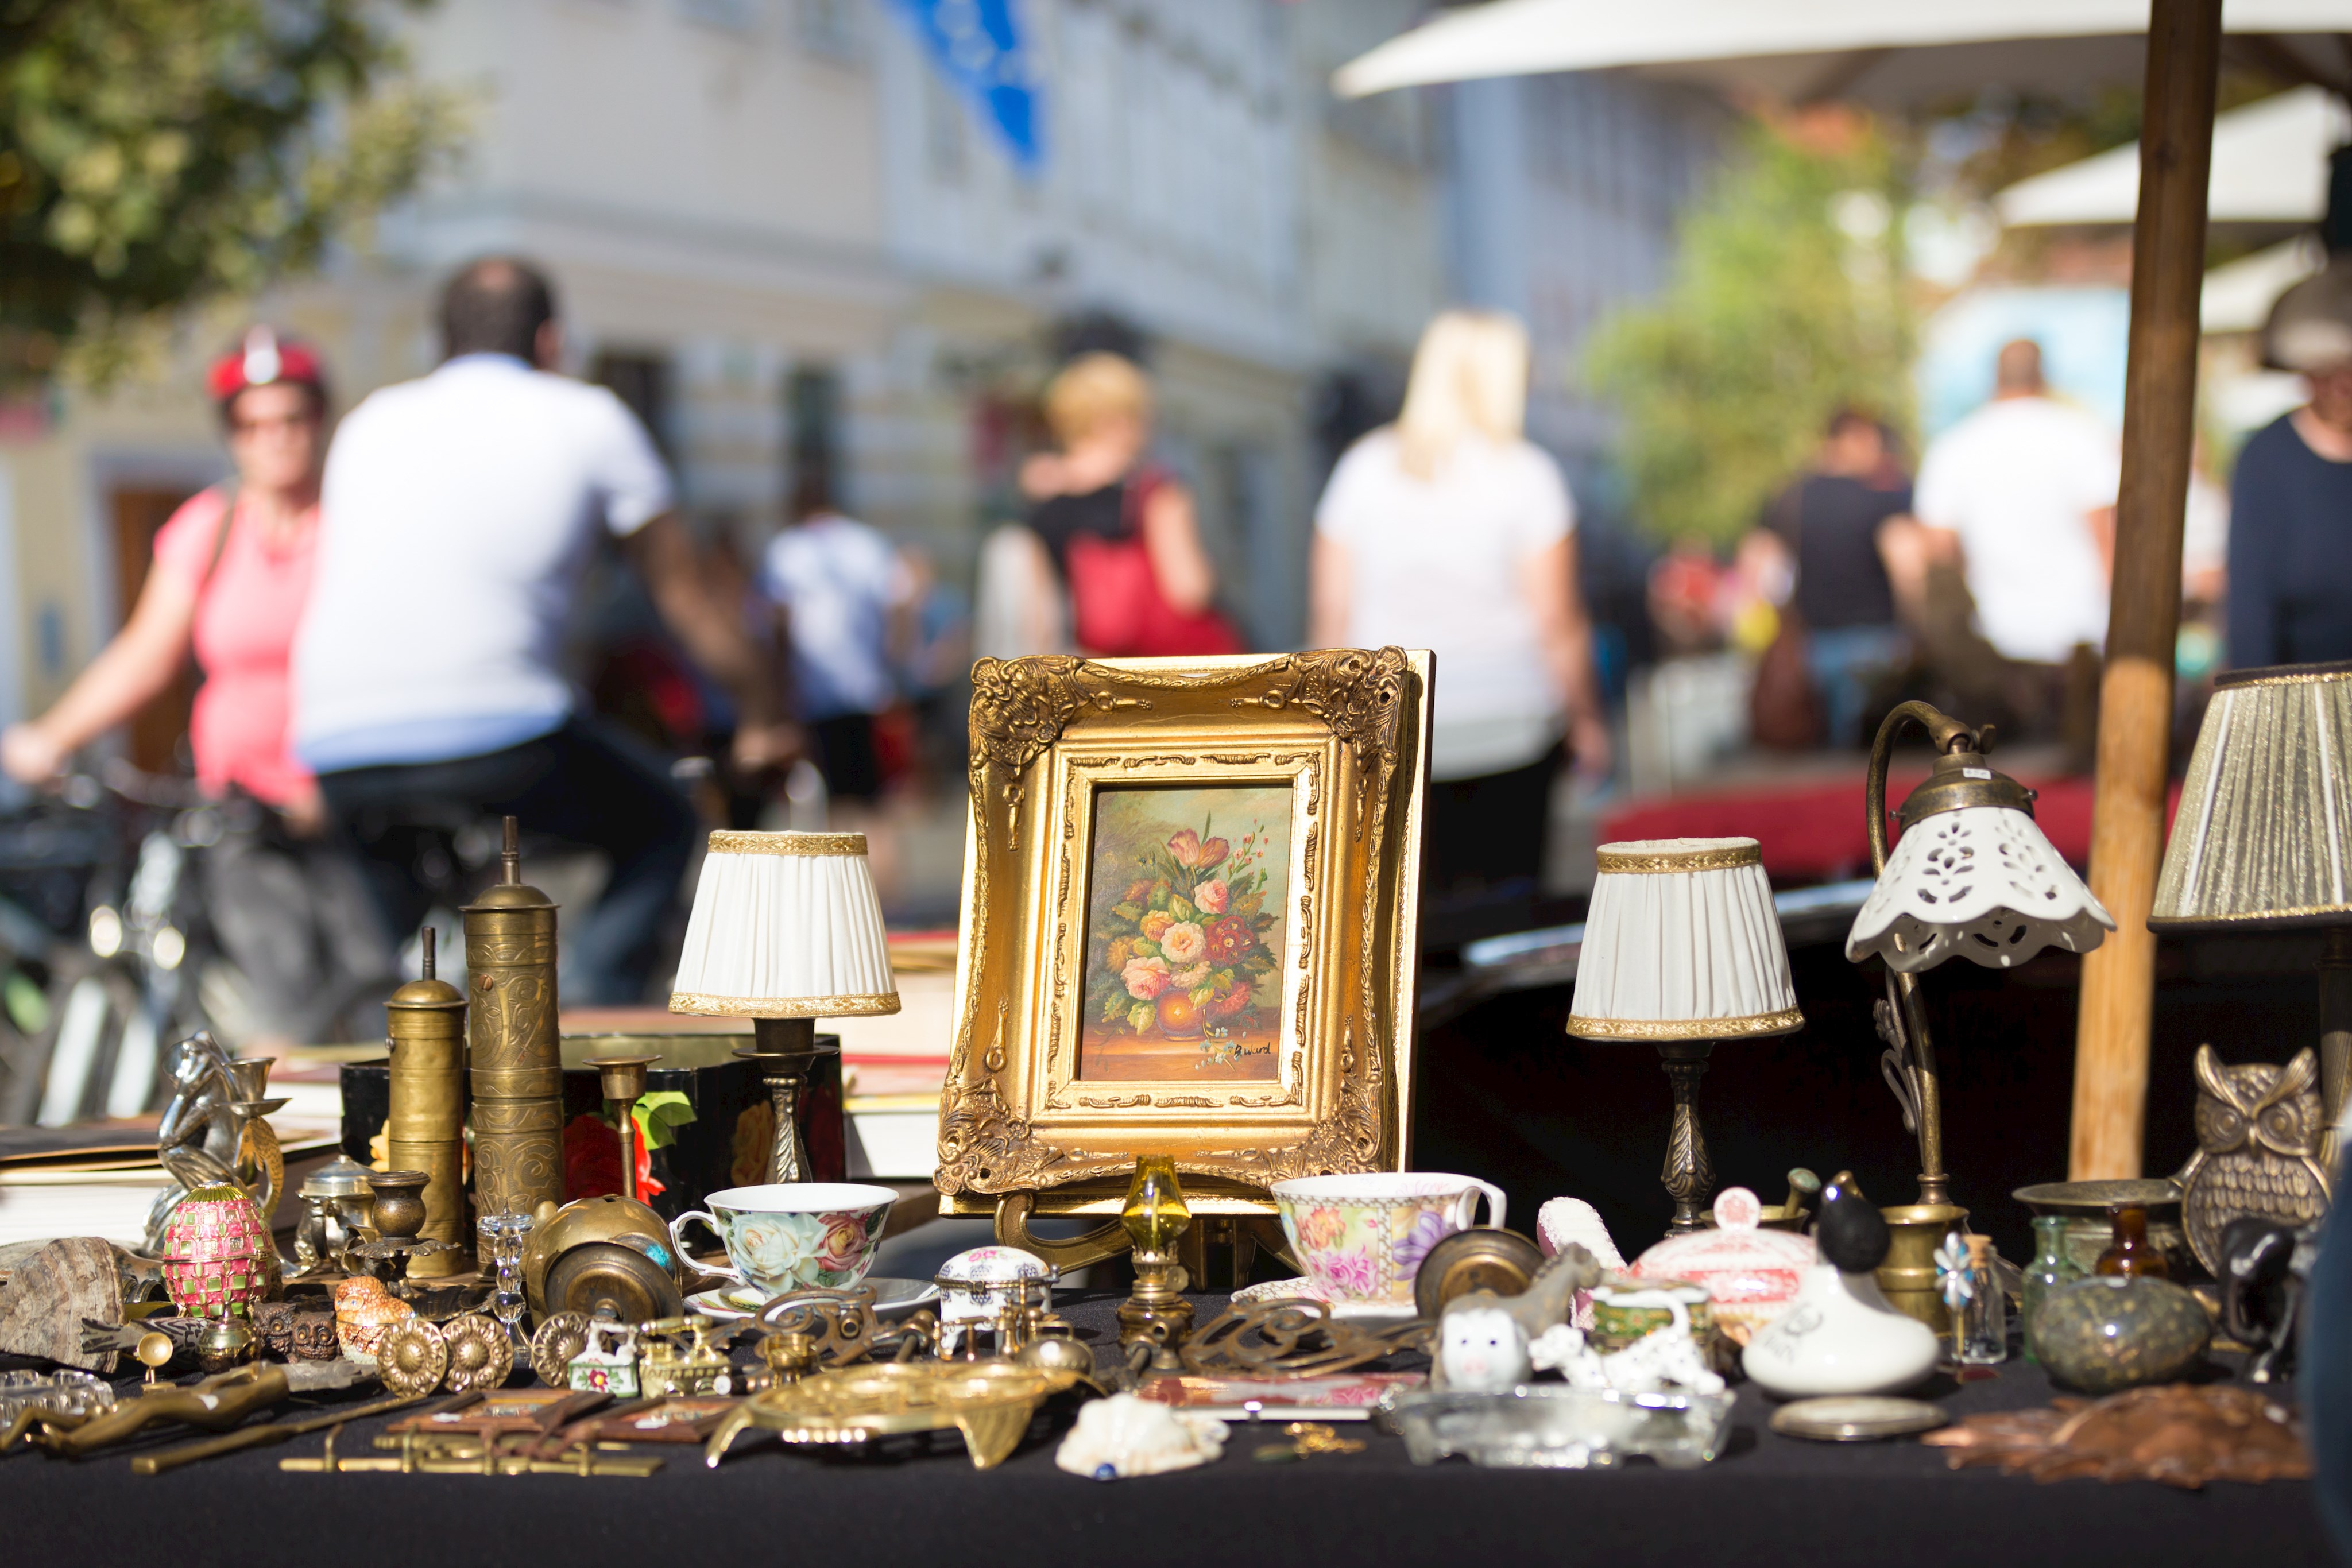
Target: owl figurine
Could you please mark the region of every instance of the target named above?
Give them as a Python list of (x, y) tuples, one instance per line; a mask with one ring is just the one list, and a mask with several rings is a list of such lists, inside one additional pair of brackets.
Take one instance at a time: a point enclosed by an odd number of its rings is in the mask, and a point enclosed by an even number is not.
[(2199, 1148), (2175, 1178), (2182, 1188), (2183, 1227), (2199, 1261), (2220, 1278), (2222, 1260), (2221, 1232), (2231, 1220), (2247, 1215), (2301, 1228), (2327, 1213), (2333, 1181), (2318, 1155), (2324, 1126), (2315, 1054), (2306, 1047), (2284, 1065), (2257, 1062), (2225, 1067), (2209, 1044), (2199, 1047), (2193, 1065), (2200, 1090), (2193, 1118)]

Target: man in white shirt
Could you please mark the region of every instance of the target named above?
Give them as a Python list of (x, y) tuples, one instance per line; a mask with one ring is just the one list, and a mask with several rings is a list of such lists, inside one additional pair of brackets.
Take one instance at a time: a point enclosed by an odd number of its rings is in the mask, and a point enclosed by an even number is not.
[(743, 719), (735, 743), (738, 763), (758, 767), (794, 749), (796, 733), (774, 721), (773, 695), (736, 614), (705, 594), (664, 467), (643, 427), (611, 392), (552, 374), (562, 347), (551, 287), (528, 264), (495, 256), (468, 265), (446, 287), (441, 312), (447, 360), (427, 377), (377, 391), (341, 422), (325, 467), (319, 565), (294, 656), (294, 751), (316, 771), (330, 813), (362, 852), (394, 932), (413, 931), (434, 894), (418, 871), (436, 840), (480, 816), (515, 814), (526, 830), (604, 850), (613, 873), (597, 904), (566, 928), (574, 962), (563, 979), (567, 998), (604, 1005), (639, 1000), (656, 957), (654, 942), (691, 855), (695, 817), (657, 758), (579, 713), (559, 654), (574, 591), (600, 528), (622, 539), (665, 620), (700, 664), (736, 691)]
[(2115, 506), (2119, 484), (2119, 452), (2112, 434), (2089, 415), (2047, 396), (2038, 343), (2019, 339), (1999, 350), (1993, 400), (1937, 438), (1927, 449), (1915, 489), (1915, 516), (1947, 549), (1958, 549), (1982, 635), (2005, 657), (2021, 663), (2055, 665), (2067, 662), (2079, 643), (2099, 650), (2106, 632)]

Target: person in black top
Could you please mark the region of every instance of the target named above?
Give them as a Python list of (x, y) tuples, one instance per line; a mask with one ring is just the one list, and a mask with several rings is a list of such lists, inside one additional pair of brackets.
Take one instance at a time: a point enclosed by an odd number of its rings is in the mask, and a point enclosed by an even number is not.
[(2228, 661), (2232, 668), (2352, 660), (2352, 360), (2308, 371), (2310, 402), (2254, 434), (2242, 447), (2234, 470), (2227, 555), (2226, 632)]
[(1917, 551), (1906, 549), (1918, 530), (1910, 518), (1911, 485), (1892, 458), (1883, 426), (1864, 413), (1847, 407), (1832, 417), (1811, 470), (1776, 498), (1741, 551), (1750, 570), (1794, 580), (1790, 602), (1806, 628), (1808, 667), (1822, 696), (1829, 741), (1842, 747), (1858, 740), (1873, 686), (1886, 670), (1906, 659), (1911, 645), (1898, 616), (1897, 577), (1907, 580)]

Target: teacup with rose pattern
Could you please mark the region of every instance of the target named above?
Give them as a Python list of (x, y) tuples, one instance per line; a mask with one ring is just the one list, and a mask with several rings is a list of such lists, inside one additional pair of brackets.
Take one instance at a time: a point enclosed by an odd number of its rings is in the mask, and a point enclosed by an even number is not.
[(1414, 1282), (1421, 1263), (1439, 1239), (1472, 1226), (1480, 1197), (1487, 1201), (1490, 1225), (1505, 1224), (1506, 1197), (1497, 1186), (1465, 1175), (1410, 1172), (1358, 1174), (1293, 1178), (1271, 1186), (1294, 1257), (1322, 1292), (1334, 1305), (1411, 1309)]
[(688, 1210), (670, 1222), (671, 1239), (684, 1255), (683, 1233), (689, 1221), (701, 1220), (721, 1241), (730, 1262), (724, 1270), (703, 1265), (707, 1271), (730, 1274), (771, 1297), (808, 1288), (838, 1289), (859, 1283), (869, 1271), (896, 1193), (888, 1187), (857, 1183), (772, 1184), (719, 1190), (707, 1197), (708, 1211)]

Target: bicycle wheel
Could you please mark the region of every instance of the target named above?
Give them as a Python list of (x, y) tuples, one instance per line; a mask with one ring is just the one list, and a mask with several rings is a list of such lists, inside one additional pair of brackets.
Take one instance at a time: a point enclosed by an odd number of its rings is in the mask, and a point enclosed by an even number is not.
[(46, 1065), (36, 1124), (46, 1126), (62, 1126), (103, 1113), (132, 1092), (132, 1085), (119, 1081), (135, 1077), (143, 1060), (148, 1082), (138, 1086), (139, 1105), (122, 1114), (137, 1114), (152, 1093), (157, 1054), (156, 1030), (137, 977), (125, 964), (103, 962), (58, 972), (51, 984), (52, 1021), (46, 1043)]

